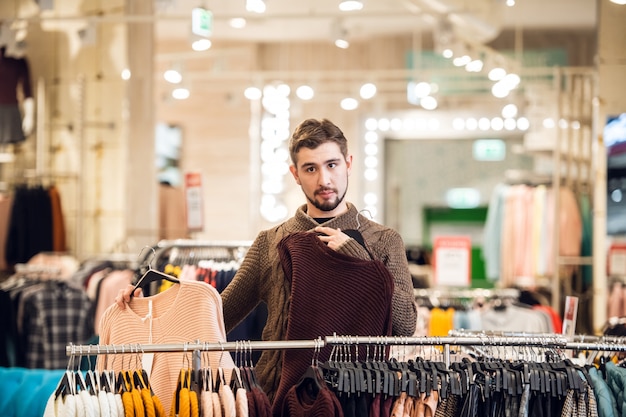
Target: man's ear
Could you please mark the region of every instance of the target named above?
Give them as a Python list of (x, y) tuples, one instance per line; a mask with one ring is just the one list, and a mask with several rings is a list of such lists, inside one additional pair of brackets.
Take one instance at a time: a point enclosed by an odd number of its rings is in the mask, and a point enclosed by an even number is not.
[(348, 175), (350, 175), (351, 171), (352, 163), (353, 159), (353, 155), (349, 154), (351, 155), (347, 155), (346, 159), (346, 163)]
[(292, 165), (289, 166), (290, 171), (292, 174), (295, 180), (298, 185), (301, 185), (297, 171), (297, 170), (296, 166), (292, 164)]

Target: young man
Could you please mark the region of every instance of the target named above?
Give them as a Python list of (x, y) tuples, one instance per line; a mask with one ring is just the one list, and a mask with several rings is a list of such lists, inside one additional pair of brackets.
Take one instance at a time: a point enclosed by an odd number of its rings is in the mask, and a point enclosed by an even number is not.
[[(263, 340), (285, 340), (289, 312), (290, 282), (285, 277), (279, 251), (279, 244), (285, 237), (298, 232), (315, 232), (330, 249), (347, 256), (364, 260), (376, 260), (382, 262), (393, 278), (393, 293), (391, 299), (391, 334), (398, 336), (409, 336), (414, 333), (417, 315), (412, 285), (404, 244), (399, 234), (394, 230), (374, 222), (359, 214), (357, 208), (345, 200), (352, 163), (352, 156), (348, 152), (347, 141), (342, 131), (329, 120), (306, 119), (296, 128), (290, 140), (289, 149), (292, 162), (290, 169), (295, 181), (301, 187), (307, 203), (298, 208), (295, 215), (281, 224), (270, 229), (260, 232), (247, 252), (246, 256), (232, 281), (222, 293), (224, 320), (227, 333), (234, 328), (261, 302), (267, 303), (268, 317), (263, 332)], [(281, 371), (281, 352), (277, 350), (268, 350), (263, 352), (255, 368), (261, 385), (272, 400), (279, 384)], [(121, 307), (129, 301), (130, 290), (126, 290), (115, 300)], [(362, 239), (354, 239), (341, 230), (359, 230)], [(355, 279), (354, 290), (359, 291), (359, 281)]]
[[(290, 140), (289, 149), (292, 162), (290, 169), (295, 181), (301, 188), (306, 198), (306, 204), (298, 208), (295, 215), (278, 226), (261, 232), (256, 238), (232, 282), (222, 293), (226, 332), (233, 328), (251, 312), (260, 301), (266, 302), (268, 309), (268, 318), (263, 333), (263, 340), (285, 340), (288, 312), (289, 284), (284, 275), (279, 257), (278, 244), (286, 236), (296, 232), (315, 231), (328, 247), (340, 253), (365, 260), (376, 259), (383, 262), (393, 277), (392, 318), (392, 335), (409, 336), (414, 333), (416, 321), (416, 310), (411, 279), (403, 241), (396, 231), (376, 223), (359, 214), (357, 208), (345, 200), (352, 163), (352, 156), (348, 152), (347, 141), (342, 131), (329, 120), (307, 119), (297, 126)], [(256, 367), (257, 373), (264, 389), (272, 399), (280, 377), (280, 351), (264, 351)], [(341, 231), (351, 229), (360, 231), (366, 246)], [(358, 291), (359, 282), (355, 280), (354, 287)]]

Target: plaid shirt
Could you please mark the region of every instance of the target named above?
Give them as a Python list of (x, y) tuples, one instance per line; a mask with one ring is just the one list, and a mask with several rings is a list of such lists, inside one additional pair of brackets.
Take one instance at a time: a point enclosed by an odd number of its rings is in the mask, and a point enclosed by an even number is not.
[(25, 366), (29, 368), (52, 369), (58, 369), (67, 368), (68, 358), (65, 347), (70, 344), (85, 344), (93, 335), (93, 314), (92, 303), (83, 289), (61, 281), (47, 281), (40, 284), (35, 291), (30, 291), (22, 297), (21, 306), (23, 313), (22, 327), (26, 362)]

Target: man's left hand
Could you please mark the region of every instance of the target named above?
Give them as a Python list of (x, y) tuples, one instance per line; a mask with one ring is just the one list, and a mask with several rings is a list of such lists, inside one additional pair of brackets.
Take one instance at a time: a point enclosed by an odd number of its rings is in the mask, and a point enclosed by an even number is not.
[(350, 239), (348, 235), (342, 232), (339, 228), (335, 229), (330, 227), (318, 226), (314, 230), (319, 233), (324, 234), (317, 237), (321, 240), (326, 243), (328, 247), (334, 250), (338, 250), (342, 245)]

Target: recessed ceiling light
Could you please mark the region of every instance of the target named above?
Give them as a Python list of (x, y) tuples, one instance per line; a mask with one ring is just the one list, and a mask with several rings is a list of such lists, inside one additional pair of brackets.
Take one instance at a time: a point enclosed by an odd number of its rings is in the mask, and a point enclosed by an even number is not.
[(247, 22), (246, 23), (246, 19), (241, 17), (236, 17), (238, 18), (234, 18), (230, 19), (229, 23), (231, 27), (237, 29), (241, 29), (245, 27)]
[(345, 0), (340, 2), (339, 7), (340, 11), (354, 11), (361, 10), (363, 7), (363, 2), (358, 0)]

